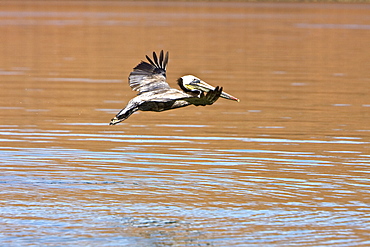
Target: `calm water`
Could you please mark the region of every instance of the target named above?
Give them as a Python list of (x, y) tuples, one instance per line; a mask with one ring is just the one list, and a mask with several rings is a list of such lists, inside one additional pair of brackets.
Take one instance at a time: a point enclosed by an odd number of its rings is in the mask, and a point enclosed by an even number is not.
[[(370, 246), (370, 127), (370, 45), (370, 5), (340, 4), (161, 3), (78, 2), (71, 3), (59, 1), (55, 3), (1, 3), (0, 20), (0, 144), (0, 246), (278, 246), (289, 245), (312, 246)], [(212, 106), (187, 108), (159, 113), (146, 112), (136, 113), (120, 125), (108, 126), (109, 120), (136, 94), (127, 86), (127, 77), (133, 67), (153, 51), (170, 50), (168, 81), (175, 87), (175, 79), (191, 72), (213, 85), (221, 85), (229, 93), (241, 99), (240, 103), (221, 99)]]

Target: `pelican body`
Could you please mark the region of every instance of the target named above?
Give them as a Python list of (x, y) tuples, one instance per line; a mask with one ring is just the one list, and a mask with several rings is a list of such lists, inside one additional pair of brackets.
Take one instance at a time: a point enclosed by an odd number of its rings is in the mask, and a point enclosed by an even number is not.
[(137, 65), (129, 75), (129, 84), (132, 90), (139, 92), (137, 96), (130, 100), (125, 108), (124, 108), (111, 120), (110, 125), (114, 125), (126, 119), (136, 111), (153, 111), (157, 112), (184, 107), (189, 105), (202, 106), (211, 105), (221, 97), (232, 100), (239, 101), (238, 99), (222, 91), (222, 87), (213, 87), (196, 77), (191, 75), (187, 75), (179, 78), (177, 81), (182, 91), (170, 87), (166, 80), (166, 69), (168, 61), (168, 51), (165, 55), (162, 49), (159, 59), (154, 51), (153, 54), (153, 60), (146, 55), (148, 62), (143, 61)]

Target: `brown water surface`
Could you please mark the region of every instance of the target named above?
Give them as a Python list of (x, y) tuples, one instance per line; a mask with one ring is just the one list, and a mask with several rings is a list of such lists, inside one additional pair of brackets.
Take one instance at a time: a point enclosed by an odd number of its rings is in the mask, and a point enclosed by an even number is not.
[[(370, 246), (370, 180), (370, 85), (370, 5), (344, 4), (299, 4), (148, 2), (59, 1), (47, 2), (0, 2), (0, 174), (0, 246), (278, 246), (289, 245), (312, 246)], [(162, 49), (170, 51), (168, 81), (176, 88), (175, 79), (190, 72), (213, 85), (221, 85), (229, 93), (241, 99), (240, 103), (221, 99), (211, 106), (186, 108), (159, 113), (147, 112), (136, 113), (120, 125), (108, 126), (109, 120), (136, 94), (127, 86), (127, 77), (133, 67), (148, 54)]]

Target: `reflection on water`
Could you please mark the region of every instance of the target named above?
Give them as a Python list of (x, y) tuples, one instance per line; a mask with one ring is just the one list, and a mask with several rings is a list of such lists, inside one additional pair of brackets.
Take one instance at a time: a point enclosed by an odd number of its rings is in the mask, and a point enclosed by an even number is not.
[[(312, 244), (318, 241), (330, 244), (334, 235), (342, 243), (348, 236), (352, 236), (350, 243), (360, 243), (369, 227), (367, 218), (368, 206), (362, 195), (368, 195), (368, 176), (369, 156), (363, 152), (363, 145), (370, 144), (357, 137), (333, 137), (329, 140), (298, 140), (262, 138), (138, 135), (126, 135), (115, 132), (90, 134), (64, 130), (49, 130), (27, 129), (16, 126), (1, 126), (2, 143), (19, 142), (26, 146), (8, 145), (0, 149), (1, 169), (4, 174), (1, 181), (2, 197), (8, 202), (1, 212), (6, 223), (1, 230), (8, 236), (4, 242), (26, 244), (35, 241), (32, 234), (42, 234), (41, 242), (50, 243), (49, 235), (52, 234), (57, 242), (64, 241), (69, 244), (90, 244), (85, 238), (92, 237), (99, 245), (108, 246), (117, 244), (130, 245), (166, 245), (170, 243), (190, 246), (189, 241), (202, 245), (213, 244), (220, 246), (232, 244), (258, 244), (257, 238), (268, 244), (293, 242)], [(60, 147), (63, 142), (79, 142), (79, 148)], [(95, 142), (104, 149), (99, 151), (84, 148)], [(320, 152), (295, 150), (310, 150), (316, 145), (329, 148)], [(54, 226), (52, 230), (39, 231), (37, 226)], [(26, 147), (33, 143), (42, 144), (47, 143), (47, 147)], [(260, 149), (247, 149), (254, 143), (261, 144)], [(14, 239), (21, 226), (21, 235), (30, 237)], [(304, 148), (290, 147), (303, 144)], [(246, 232), (253, 232), (253, 236), (245, 235)], [(228, 142), (231, 148), (221, 142)], [(67, 231), (69, 237), (64, 238)], [(154, 150), (160, 148), (160, 152)]]
[[(59, 2), (47, 4), (1, 4), (0, 23), (2, 46), (0, 50), (0, 115), (0, 195), (0, 245), (12, 246), (262, 246), (302, 245), (307, 246), (365, 246), (370, 244), (369, 193), (369, 96), (366, 90), (370, 76), (368, 68), (368, 8), (363, 5), (286, 4), (219, 3), (211, 6), (207, 3), (136, 3), (112, 2), (74, 3)], [(242, 98), (237, 105), (220, 99), (214, 106), (185, 108), (161, 113), (138, 112), (118, 126), (108, 126), (109, 120), (135, 94), (129, 90), (125, 77), (144, 55), (163, 48), (170, 50), (169, 81), (173, 85), (176, 77), (189, 72), (200, 75), (214, 85), (222, 85), (229, 92)]]

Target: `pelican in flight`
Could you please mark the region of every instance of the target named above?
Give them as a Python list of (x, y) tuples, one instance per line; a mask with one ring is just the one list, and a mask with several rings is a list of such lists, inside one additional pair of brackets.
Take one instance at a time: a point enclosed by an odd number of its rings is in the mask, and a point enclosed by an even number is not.
[(206, 83), (200, 79), (192, 75), (187, 75), (180, 77), (177, 81), (182, 91), (170, 87), (166, 80), (166, 68), (168, 61), (168, 51), (165, 55), (162, 49), (158, 60), (157, 54), (153, 51), (153, 60), (146, 55), (148, 62), (143, 61), (135, 67), (129, 76), (129, 84), (132, 90), (139, 92), (137, 96), (130, 100), (125, 108), (124, 108), (111, 120), (110, 125), (114, 125), (126, 119), (132, 114), (137, 111), (154, 111), (158, 112), (187, 106), (190, 105), (201, 106), (212, 105), (220, 97), (231, 100), (238, 101), (240, 100), (235, 97), (222, 91), (223, 87), (214, 87)]

